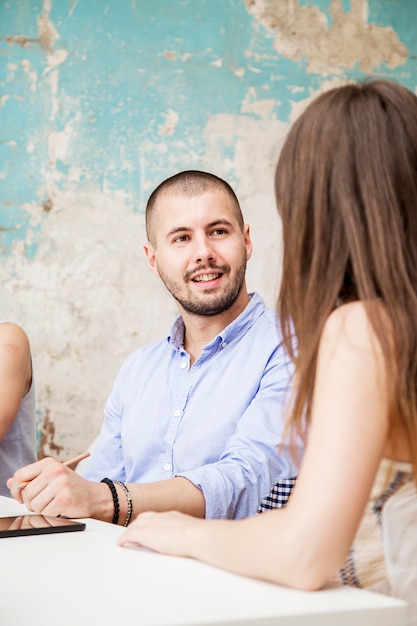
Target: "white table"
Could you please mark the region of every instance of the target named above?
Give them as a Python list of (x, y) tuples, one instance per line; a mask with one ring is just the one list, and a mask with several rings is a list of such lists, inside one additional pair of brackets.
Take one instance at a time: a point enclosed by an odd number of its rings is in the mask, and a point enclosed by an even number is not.
[[(231, 574), (193, 560), (159, 555), (145, 549), (130, 549), (117, 547), (117, 538), (125, 529), (88, 518), (86, 530), (81, 532), (5, 538), (0, 538), (0, 625), (5, 626), (180, 626), (256, 626), (406, 626), (406, 604), (396, 599), (348, 587), (333, 587), (317, 592), (301, 592)], [(0, 516), (18, 515), (27, 511), (14, 500), (0, 496)]]

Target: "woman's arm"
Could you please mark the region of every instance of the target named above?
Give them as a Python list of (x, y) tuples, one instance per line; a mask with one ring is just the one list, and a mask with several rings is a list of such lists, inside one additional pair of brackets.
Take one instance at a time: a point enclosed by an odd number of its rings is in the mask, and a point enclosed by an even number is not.
[(234, 572), (304, 589), (318, 589), (328, 580), (342, 563), (352, 542), (370, 492), (377, 468), (386, 444), (388, 431), (387, 397), (382, 353), (374, 337), (362, 303), (352, 303), (337, 309), (329, 318), (325, 326), (320, 345), (309, 441), (296, 487), (286, 508), (236, 522), (195, 520), (177, 513), (160, 514), (146, 513), (137, 518), (122, 537), (120, 543), (124, 545), (133, 542), (167, 553), (193, 557)]
[(28, 339), (25, 333), (18, 325), (11, 323), (0, 323), (0, 442), (4, 438), (15, 418), (19, 408), (21, 400), (30, 388), (32, 371), (31, 373), (30, 347)]

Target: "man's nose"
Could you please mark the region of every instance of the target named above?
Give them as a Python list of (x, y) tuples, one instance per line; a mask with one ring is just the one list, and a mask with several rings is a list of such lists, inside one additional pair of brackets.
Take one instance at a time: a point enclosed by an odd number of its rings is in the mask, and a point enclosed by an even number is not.
[(213, 262), (216, 257), (214, 249), (209, 239), (205, 236), (195, 237), (194, 262), (199, 263)]

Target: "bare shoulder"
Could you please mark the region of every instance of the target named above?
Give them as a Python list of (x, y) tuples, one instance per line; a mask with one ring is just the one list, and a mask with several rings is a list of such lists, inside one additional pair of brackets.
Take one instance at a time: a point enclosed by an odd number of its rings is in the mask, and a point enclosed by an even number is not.
[(369, 312), (374, 312), (378, 314), (382, 323), (383, 323), (385, 332), (389, 332), (390, 324), (388, 316), (382, 303), (377, 300), (365, 303), (361, 301), (357, 301), (345, 304), (339, 307), (333, 311), (326, 321), (323, 331), (322, 340), (326, 342), (329, 341), (336, 343), (342, 342), (350, 345), (352, 349), (378, 349), (379, 343), (376, 336), (369, 317)]
[[(357, 302), (343, 305), (333, 311), (326, 321), (320, 341), (317, 368), (322, 393), (327, 396), (332, 392), (338, 394), (338, 403), (342, 397), (344, 405), (351, 406), (353, 402), (359, 403), (354, 412), (357, 416), (361, 416), (365, 406), (367, 415), (377, 415), (377, 424), (381, 425), (381, 416), (385, 414), (388, 403), (387, 388), (387, 379), (388, 373), (385, 349), (378, 336), (383, 333), (385, 339), (389, 335), (390, 322), (388, 314), (382, 303), (378, 301)], [(378, 332), (375, 332), (370, 316), (377, 318)]]
[(23, 354), (29, 355), (30, 351), (29, 341), (25, 332), (18, 324), (10, 322), (4, 322), (0, 324), (0, 348), (2, 352), (20, 352)]

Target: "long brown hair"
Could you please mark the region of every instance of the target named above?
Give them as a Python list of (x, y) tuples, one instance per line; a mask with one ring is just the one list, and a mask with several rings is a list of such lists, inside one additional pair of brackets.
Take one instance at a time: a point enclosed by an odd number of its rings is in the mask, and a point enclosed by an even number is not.
[[(364, 301), (370, 321), (383, 351), (386, 366), (390, 404), (388, 408), (391, 426), (401, 424), (407, 432), (415, 477), (417, 483), (417, 97), (405, 87), (386, 80), (377, 80), (359, 84), (349, 84), (326, 92), (313, 101), (293, 125), (281, 152), (276, 171), (275, 184), (277, 207), (282, 219), (284, 245), (282, 279), (278, 306), (283, 326), (284, 342), (296, 365), (295, 390), (289, 422), (300, 433), (310, 421), (319, 342), (325, 322), (337, 303), (355, 300)], [(383, 302), (384, 308), (372, 306), (376, 298)], [(292, 346), (295, 332), (297, 347)]]

